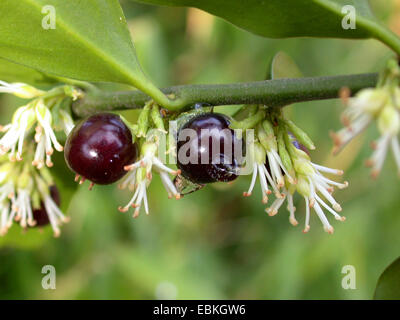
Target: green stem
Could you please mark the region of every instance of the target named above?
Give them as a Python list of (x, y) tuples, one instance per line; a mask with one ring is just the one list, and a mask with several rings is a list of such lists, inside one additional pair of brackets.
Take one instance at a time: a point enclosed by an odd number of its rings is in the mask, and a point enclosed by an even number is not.
[(400, 57), (400, 38), (394, 33), (393, 32), (377, 22), (370, 22), (367, 26), (375, 38), (385, 44), (397, 53), (397, 56)]
[[(261, 104), (273, 107), (278, 107), (297, 102), (328, 99), (337, 98), (339, 90), (344, 87), (348, 87), (353, 94), (366, 87), (375, 87), (378, 78), (378, 74), (360, 74), (339, 76), (270, 80), (246, 83), (199, 85), (190, 85), (170, 87), (162, 90), (164, 94), (175, 96), (174, 105), (161, 105), (171, 111), (182, 111), (190, 109), (197, 103), (203, 103), (213, 106), (247, 104)], [(140, 91), (108, 92), (93, 90), (86, 93), (85, 97), (74, 103), (73, 108), (76, 115), (82, 117), (101, 111), (112, 111), (142, 108), (151, 98)]]

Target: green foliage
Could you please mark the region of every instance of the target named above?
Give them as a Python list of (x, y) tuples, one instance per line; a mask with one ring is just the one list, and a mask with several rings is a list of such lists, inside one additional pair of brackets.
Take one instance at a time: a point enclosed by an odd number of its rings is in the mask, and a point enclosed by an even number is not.
[[(339, 195), (347, 221), (335, 224), (336, 230), (334, 236), (323, 233), (317, 217), (312, 217), (312, 231), (306, 235), (288, 224), (287, 213), (284, 208), (275, 218), (267, 217), (260, 201), (260, 191), (256, 189), (252, 198), (243, 200), (241, 193), (248, 188), (249, 177), (241, 177), (232, 185), (211, 185), (178, 201), (168, 199), (157, 174), (149, 190), (150, 215), (142, 215), (136, 220), (116, 209), (133, 195), (110, 187), (97, 186), (90, 193), (87, 189), (88, 183), (80, 187), (67, 211), (65, 200), (62, 205), (71, 222), (63, 227), (61, 237), (53, 240), (51, 229), (46, 229), (41, 245), (31, 246), (30, 233), (39, 230), (31, 230), (24, 236), (17, 225), (11, 230), (26, 249), (14, 244), (0, 247), (0, 299), (154, 299), (160, 284), (170, 283), (176, 287), (178, 299), (198, 298), (263, 299), (370, 299), (385, 262), (399, 255), (400, 229), (398, 190), (398, 180), (393, 159), (388, 156), (382, 176), (376, 181), (371, 181), (362, 161), (371, 153), (369, 147), (360, 140), (355, 141), (337, 158), (328, 157), (332, 144), (326, 131), (340, 128), (338, 115), (343, 108), (338, 101), (303, 102), (286, 110), (300, 127), (305, 128), (318, 147), (318, 152), (311, 152), (316, 162), (346, 170), (345, 180), (351, 180), (351, 187)], [(263, 79), (269, 59), (282, 49), (290, 54), (307, 76), (375, 72), (383, 66), (382, 60), (393, 53), (381, 46), (375, 46), (369, 42), (324, 41), (312, 39), (290, 39), (277, 41), (254, 36), (217, 19), (210, 25), (198, 18), (193, 27), (203, 32), (190, 32), (184, 27), (187, 17), (184, 10), (141, 6), (132, 2), (125, 15), (132, 17), (133, 27), (140, 20), (146, 27), (146, 43), (137, 42), (138, 50), (152, 68), (146, 68), (153, 79), (160, 77), (165, 84), (188, 83), (225, 83)], [(0, 98), (1, 124), (7, 123), (14, 109), (25, 102), (3, 94)], [(55, 265), (57, 272), (57, 290), (43, 290), (41, 268), (48, 264)], [(341, 286), (343, 265), (354, 265), (357, 271), (357, 290), (344, 290)], [(72, 183), (72, 176), (63, 165), (64, 173), (56, 176), (58, 183)], [(304, 204), (295, 198), (300, 223), (304, 222)], [(131, 120), (137, 119), (137, 111), (125, 111), (124, 115)], [(371, 141), (376, 135), (369, 129), (365, 141)], [(217, 108), (218, 112), (230, 112), (233, 108)], [(376, 6), (386, 6), (381, 0), (375, 0)], [(77, 57), (75, 64), (89, 63)], [(156, 50), (149, 44), (159, 43), (161, 47)], [(118, 90), (127, 88), (115, 84), (112, 89)], [(362, 145), (360, 156), (353, 158)], [(56, 162), (53, 173), (60, 169)]]
[[(127, 83), (145, 90), (151, 86), (145, 77), (139, 65), (122, 10), (117, 0), (93, 0), (83, 1), (73, 0), (69, 1), (59, 0), (2, 0), (0, 4), (0, 12), (3, 12), (0, 24), (1, 35), (0, 40), (0, 57), (24, 65), (31, 67), (43, 72), (60, 76), (89, 81), (101, 81)], [(50, 11), (44, 10), (45, 6), (53, 6), (55, 10), (55, 29), (46, 29), (42, 27), (43, 18), (45, 23), (49, 22), (46, 17)], [(21, 77), (19, 81), (23, 81), (26, 79)], [(18, 74), (12, 74), (14, 78)]]
[(385, 300), (396, 300), (400, 299), (400, 258), (399, 258), (387, 267), (380, 277), (375, 292), (374, 299)]
[[(214, 15), (221, 17), (238, 26), (246, 30), (265, 37), (277, 38), (307, 36), (314, 37), (359, 38), (368, 38), (372, 35), (369, 29), (368, 23), (374, 20), (367, 0), (284, 0), (271, 0), (267, 1), (251, 0), (205, 0), (201, 1), (195, 0), (136, 0), (145, 3), (162, 5), (195, 7), (206, 11)], [(344, 30), (341, 25), (342, 19), (344, 15), (341, 11), (344, 5), (351, 5), (355, 7), (357, 11), (358, 23), (357, 28), (353, 30)]]
[(296, 63), (289, 55), (284, 52), (278, 52), (273, 58), (270, 65), (268, 73), (269, 75), (268, 79), (294, 78), (299, 78), (303, 77), (303, 75)]
[(0, 59), (0, 79), (11, 83), (14, 82), (20, 82), (27, 83), (33, 85), (37, 85), (50, 84), (55, 82), (55, 80), (36, 70), (26, 67), (22, 65), (16, 64), (4, 59)]

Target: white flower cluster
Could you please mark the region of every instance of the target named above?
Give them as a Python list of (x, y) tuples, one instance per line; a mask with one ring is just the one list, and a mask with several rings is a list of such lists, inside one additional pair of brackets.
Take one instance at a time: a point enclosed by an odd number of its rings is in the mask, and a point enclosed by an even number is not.
[(5, 235), (14, 222), (18, 222), (24, 229), (48, 224), (52, 226), (55, 237), (60, 234), (60, 225), (68, 221), (57, 205), (58, 200), (53, 197), (51, 190), (57, 189), (45, 164), (49, 167), (53, 166), (51, 156), (55, 150), (62, 152), (64, 147), (58, 142), (54, 129), (56, 125), (67, 134), (72, 130), (74, 123), (69, 112), (60, 106), (66, 101), (74, 100), (80, 93), (71, 86), (61, 86), (46, 92), (22, 83), (7, 83), (0, 80), (0, 92), (9, 93), (24, 99), (31, 99), (27, 104), (17, 109), (14, 113), (10, 123), (0, 127), (0, 132), (4, 133), (0, 139), (0, 235)]
[(56, 237), (60, 234), (59, 226), (68, 221), (57, 205), (56, 200), (52, 198), (51, 192), (51, 188), (56, 188), (47, 169), (38, 170), (28, 164), (22, 165), (18, 163), (13, 163), (8, 161), (3, 157), (0, 162), (0, 236), (4, 236), (15, 222), (19, 223), (22, 228), (35, 227), (37, 223), (36, 219), (40, 219), (41, 225), (50, 224)]
[(171, 198), (180, 199), (181, 195), (177, 190), (169, 175), (176, 175), (181, 174), (179, 170), (174, 170), (166, 166), (163, 161), (159, 156), (160, 150), (164, 150), (160, 146), (166, 147), (167, 141), (171, 142), (164, 127), (163, 120), (160, 114), (158, 106), (151, 102), (145, 106), (138, 120), (138, 126), (133, 130), (133, 126), (128, 124), (134, 132), (132, 133), (139, 139), (140, 149), (140, 153), (138, 161), (125, 167), (125, 170), (129, 172), (122, 180), (119, 186), (121, 190), (127, 188), (134, 193), (127, 205), (118, 208), (122, 212), (127, 212), (131, 207), (135, 209), (133, 216), (135, 218), (139, 216), (140, 210), (143, 203), (146, 214), (149, 214), (149, 209), (147, 197), (147, 189), (153, 179), (152, 172), (154, 171), (158, 173), (170, 199)]
[(252, 159), (253, 159), (253, 173), (249, 190), (243, 196), (250, 196), (255, 184), (258, 175), (260, 182), (264, 203), (268, 202), (268, 195), (273, 192), (276, 198), (270, 207), (265, 210), (271, 216), (275, 216), (287, 198), (290, 224), (298, 225), (295, 215), (295, 208), (293, 202), (293, 195), (296, 191), (305, 199), (306, 207), (306, 212), (304, 232), (308, 232), (310, 228), (310, 208), (313, 208), (323, 225), (325, 231), (332, 233), (333, 229), (328, 220), (323, 210), (324, 209), (331, 213), (337, 220), (344, 221), (344, 217), (340, 216), (341, 207), (332, 196), (335, 187), (342, 188), (347, 187), (347, 182), (339, 183), (325, 177), (323, 173), (342, 175), (343, 171), (328, 168), (313, 163), (307, 153), (307, 149), (315, 149), (314, 145), (305, 133), (292, 122), (284, 119), (280, 116), (273, 121), (267, 119), (257, 126), (256, 131), (257, 138), (254, 144)]
[[(18, 108), (14, 114), (11, 123), (0, 127), (0, 132), (4, 133), (0, 140), (0, 156), (4, 155), (8, 153), (10, 161), (22, 161), (22, 156), (25, 139), (29, 134), (32, 128), (35, 127), (35, 140), (37, 144), (35, 155), (32, 164), (38, 168), (43, 167), (45, 163), (48, 167), (52, 166), (51, 156), (55, 150), (62, 152), (64, 147), (58, 142), (53, 129), (54, 123), (51, 108), (62, 100), (65, 96), (65, 92), (61, 90), (58, 99), (51, 98), (49, 102), (46, 99), (46, 93), (29, 86), (20, 84), (8, 84), (1, 81), (0, 92), (8, 92), (26, 98), (35, 98), (24, 106)], [(59, 120), (66, 133), (70, 131), (74, 125), (71, 117), (65, 110), (59, 109)]]
[(155, 170), (160, 175), (162, 183), (167, 191), (170, 198), (173, 197), (180, 200), (180, 195), (168, 174), (175, 175), (179, 174), (179, 171), (172, 170), (164, 164), (157, 156), (157, 142), (145, 142), (142, 147), (141, 157), (137, 162), (127, 166), (125, 169), (130, 172), (124, 177), (120, 185), (121, 189), (129, 188), (130, 190), (135, 191), (133, 196), (127, 205), (118, 209), (122, 212), (127, 212), (131, 206), (135, 208), (134, 217), (138, 217), (142, 203), (144, 204), (145, 211), (148, 215), (149, 211), (147, 197), (147, 188), (151, 182), (152, 178), (152, 170)]
[(334, 143), (334, 153), (337, 153), (344, 147), (354, 138), (364, 131), (373, 121), (376, 121), (381, 136), (377, 141), (372, 144), (374, 151), (371, 158), (365, 163), (372, 168), (372, 176), (377, 177), (381, 170), (389, 148), (391, 148), (400, 174), (400, 147), (398, 137), (400, 130), (400, 89), (397, 87), (381, 87), (379, 88), (371, 88), (360, 91), (355, 97), (350, 99), (347, 103), (347, 107), (342, 116), (342, 122), (345, 127), (336, 133), (331, 133)]

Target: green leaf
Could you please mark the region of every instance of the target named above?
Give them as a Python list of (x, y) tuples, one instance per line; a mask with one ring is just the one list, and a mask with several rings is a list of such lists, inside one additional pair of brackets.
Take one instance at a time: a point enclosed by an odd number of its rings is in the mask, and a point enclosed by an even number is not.
[[(393, 33), (377, 22), (370, 10), (368, 0), (269, 0), (265, 1), (255, 0), (142, 0), (134, 0), (140, 2), (161, 5), (195, 7), (225, 19), (237, 26), (258, 35), (271, 38), (302, 37), (349, 38), (369, 38), (374, 37), (383, 41), (399, 53), (400, 49), (400, 40)], [(356, 10), (356, 29), (344, 29), (341, 22), (348, 12), (342, 13), (344, 5), (352, 5)]]
[[(123, 12), (117, 0), (17, 0), (0, 0), (0, 9), (2, 13), (0, 21), (0, 57), (38, 70), (46, 73), (79, 80), (115, 82), (130, 84), (145, 92), (157, 100), (162, 100), (166, 97), (146, 78), (138, 62), (133, 44), (131, 40)], [(53, 20), (55, 29), (48, 28)], [(54, 16), (50, 9), (54, 9)]]
[(299, 68), (293, 59), (286, 53), (281, 51), (276, 54), (273, 58), (270, 66), (269, 77), (271, 79), (294, 78), (299, 78), (303, 77), (303, 75)]
[(396, 300), (400, 299), (400, 257), (389, 266), (387, 267), (380, 277), (378, 281), (374, 296), (374, 299), (381, 300), (385, 299), (386, 300)]
[(0, 59), (0, 80), (6, 81), (11, 83), (14, 82), (21, 82), (33, 85), (38, 85), (51, 84), (57, 81), (51, 78), (40, 72), (30, 68), (23, 66), (19, 64), (16, 64), (4, 59)]

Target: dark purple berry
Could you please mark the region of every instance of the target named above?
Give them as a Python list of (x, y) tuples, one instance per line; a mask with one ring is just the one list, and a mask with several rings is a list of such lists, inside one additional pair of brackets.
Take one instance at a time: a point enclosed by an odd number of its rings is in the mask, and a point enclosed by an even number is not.
[[(235, 136), (233, 130), (229, 128), (229, 119), (225, 115), (214, 113), (205, 113), (194, 117), (181, 127), (178, 134), (177, 151), (177, 166), (181, 171), (183, 176), (194, 183), (203, 184), (215, 182), (228, 182), (237, 178), (239, 167), (241, 162), (237, 155), (242, 155), (242, 141)], [(225, 144), (230, 147), (225, 149)]]
[(136, 144), (132, 144), (132, 135), (130, 130), (123, 122), (118, 115), (107, 113), (103, 113), (94, 115), (78, 123), (68, 136), (65, 147), (65, 159), (70, 169), (79, 175), (84, 179), (87, 179), (97, 184), (111, 184), (123, 177), (126, 173), (124, 166), (131, 164), (136, 160), (138, 152)]
[[(39, 227), (48, 225), (50, 223), (48, 215), (45, 207), (43, 202), (42, 201), (39, 209), (33, 209), (33, 217), (36, 222), (35, 227)], [(54, 185), (49, 188), (49, 189), (51, 197), (57, 206), (59, 207), (61, 202), (60, 196), (58, 188)]]

